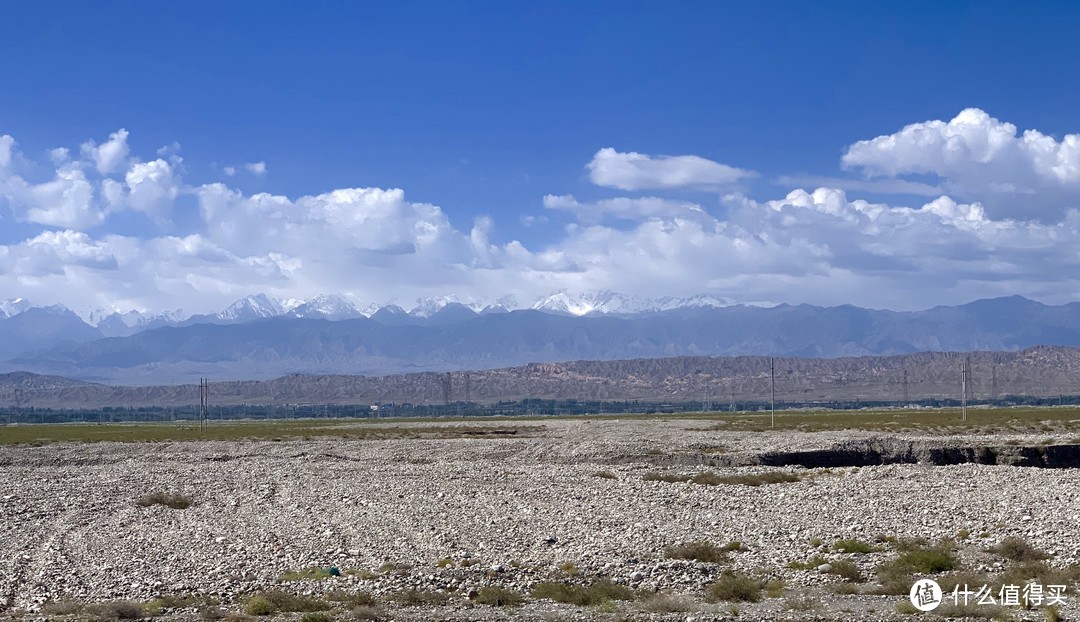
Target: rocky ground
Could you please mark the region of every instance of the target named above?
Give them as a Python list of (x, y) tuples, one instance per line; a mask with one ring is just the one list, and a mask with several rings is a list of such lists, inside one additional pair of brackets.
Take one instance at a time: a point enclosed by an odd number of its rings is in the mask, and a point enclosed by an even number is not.
[[(1021, 563), (986, 551), (1008, 537), (1018, 537), (1049, 555), (1048, 566), (1059, 569), (1080, 563), (1080, 471), (980, 465), (933, 466), (918, 464), (823, 469), (693, 466), (717, 455), (732, 461), (766, 451), (802, 450), (876, 436), (868, 432), (730, 432), (705, 420), (549, 420), (531, 437), (254, 442), (120, 443), (0, 448), (0, 618), (137, 617), (129, 612), (83, 605), (172, 597), (156, 613), (167, 618), (240, 618), (252, 595), (274, 589), (327, 601), (329, 619), (458, 620), (651, 620), (774, 619), (885, 620), (914, 618), (901, 611), (907, 595), (882, 595), (878, 566), (900, 555), (906, 539), (919, 538), (952, 551), (960, 570), (996, 577)], [(544, 581), (589, 586), (605, 579), (630, 588), (636, 598), (579, 606), (533, 596), (533, 588)], [(715, 475), (793, 473), (797, 481), (759, 485), (658, 481), (653, 476), (704, 473)], [(764, 587), (759, 602), (719, 600), (709, 590), (727, 571)], [(664, 549), (691, 541), (731, 548), (719, 563), (669, 558)], [(969, 613), (1033, 620), (1053, 619), (1044, 608), (971, 608)], [(155, 490), (190, 498), (186, 510), (137, 502)], [(525, 598), (516, 608), (481, 604), (494, 585)], [(1073, 581), (1060, 612), (1064, 620), (1080, 615), (1080, 600)], [(966, 444), (1002, 441), (991, 437), (926, 438), (928, 442)], [(1055, 442), (1053, 431), (1037, 435), (1010, 434), (1010, 442)], [(837, 551), (840, 538), (870, 544), (872, 552)], [(862, 575), (850, 583), (833, 571), (849, 563)], [(287, 580), (306, 570), (315, 578)]]

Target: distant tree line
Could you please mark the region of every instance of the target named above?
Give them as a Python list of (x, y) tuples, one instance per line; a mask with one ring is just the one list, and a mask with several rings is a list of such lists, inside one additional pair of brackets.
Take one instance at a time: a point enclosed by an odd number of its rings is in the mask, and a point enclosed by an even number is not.
[[(746, 401), (734, 402), (712, 401), (676, 402), (633, 400), (612, 401), (565, 399), (524, 399), (491, 403), (453, 402), (446, 404), (417, 404), (405, 403), (381, 404), (376, 411), (368, 404), (342, 404), (210, 405), (209, 413), (210, 420), (326, 418), (330, 419), (407, 417), (416, 418), (518, 416), (552, 416), (620, 414), (667, 414), (705, 412), (757, 412), (770, 410), (769, 401)], [(118, 406), (96, 409), (61, 409), (21, 406), (0, 407), (0, 423), (17, 424), (85, 422), (90, 423), (159, 422), (197, 420), (199, 416), (198, 405), (176, 407), (153, 406), (131, 407)], [(960, 399), (923, 399), (906, 402), (892, 400), (776, 401), (776, 409), (814, 409), (848, 410), (868, 408), (940, 407), (960, 407)], [(1080, 395), (1062, 395), (1055, 397), (1009, 396), (994, 400), (968, 401), (969, 406), (981, 405), (1001, 407), (1024, 406), (1080, 405)]]

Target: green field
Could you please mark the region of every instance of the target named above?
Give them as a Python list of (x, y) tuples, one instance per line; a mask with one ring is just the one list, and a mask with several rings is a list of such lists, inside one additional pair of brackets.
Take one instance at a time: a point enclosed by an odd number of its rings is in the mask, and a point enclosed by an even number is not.
[(543, 433), (544, 427), (536, 423), (548, 420), (612, 420), (634, 418), (651, 420), (710, 421), (715, 431), (745, 431), (749, 432), (855, 430), (890, 432), (912, 431), (948, 434), (977, 433), (1080, 433), (1080, 407), (1018, 407), (1014, 408), (970, 408), (965, 422), (959, 409), (886, 409), (851, 411), (777, 411), (774, 426), (769, 413), (697, 413), (630, 415), (531, 416), (488, 418), (388, 419), (292, 419), (249, 421), (213, 421), (203, 432), (196, 422), (100, 424), (25, 424), (0, 427), (0, 444), (36, 444), (58, 442), (129, 442), (279, 440), (331, 437), (360, 440), (399, 438), (498, 438), (531, 436)]
[(204, 432), (196, 422), (104, 424), (28, 424), (0, 427), (0, 444), (40, 444), (58, 442), (160, 442), (216, 440), (221, 441), (267, 440), (274, 441), (328, 437), (362, 440), (400, 438), (509, 438), (533, 435), (543, 432), (543, 426), (482, 425), (458, 420), (456, 425), (432, 425), (417, 421), (409, 423), (386, 424), (385, 420), (377, 424), (353, 420), (272, 420), (268, 421), (244, 421), (212, 422)]

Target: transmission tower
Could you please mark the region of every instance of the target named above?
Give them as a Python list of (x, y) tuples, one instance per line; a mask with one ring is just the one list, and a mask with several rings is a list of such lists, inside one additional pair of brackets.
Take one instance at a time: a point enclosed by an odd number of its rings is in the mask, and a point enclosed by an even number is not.
[(200, 378), (199, 392), (200, 394), (200, 431), (205, 432), (207, 428), (208, 412), (208, 382), (206, 378)]
[(998, 398), (998, 390), (996, 372), (997, 365), (995, 362), (992, 367), (991, 399), (995, 402)]
[(962, 406), (962, 420), (966, 422), (967, 418), (968, 390), (969, 388), (969, 375), (970, 371), (968, 365), (968, 361), (966, 360), (962, 367), (962, 400), (961, 398)]
[(771, 427), (775, 429), (775, 358), (770, 356), (770, 405)]
[(445, 405), (449, 406), (452, 396), (452, 376), (450, 372), (446, 372), (441, 381), (444, 401)]

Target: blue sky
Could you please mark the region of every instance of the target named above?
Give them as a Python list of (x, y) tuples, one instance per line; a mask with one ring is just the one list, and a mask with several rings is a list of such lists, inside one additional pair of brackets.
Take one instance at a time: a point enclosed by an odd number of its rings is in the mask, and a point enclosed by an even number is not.
[[(213, 3), (134, 5), (123, 3), (25, 3), (5, 8), (0, 85), (0, 132), (11, 144), (0, 178), (0, 295), (91, 308), (204, 311), (256, 291), (300, 299), (328, 290), (368, 302), (406, 301), (436, 294), (483, 300), (511, 293), (523, 301), (557, 290), (611, 289), (652, 296), (709, 293), (738, 302), (801, 302), (915, 308), (1016, 292), (1051, 302), (1077, 300), (1073, 211), (1080, 203), (1080, 175), (1068, 136), (1080, 131), (1074, 33), (1080, 8), (1068, 3), (530, 3)], [(94, 151), (124, 129), (116, 160)], [(331, 197), (331, 190), (403, 190)], [(903, 127), (937, 121), (946, 127), (922, 126), (904, 139)], [(743, 172), (725, 176), (702, 162)], [(1053, 143), (1024, 139), (1030, 129)], [(151, 179), (138, 193), (130, 181)], [(67, 160), (49, 150), (68, 148)]]

